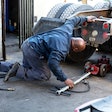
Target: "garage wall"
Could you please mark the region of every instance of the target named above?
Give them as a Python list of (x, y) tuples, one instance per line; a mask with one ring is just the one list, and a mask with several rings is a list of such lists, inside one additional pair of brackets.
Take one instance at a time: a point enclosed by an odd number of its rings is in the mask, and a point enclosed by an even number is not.
[(1, 14), (2, 16), (1, 4), (1, 0), (0, 1), (0, 58), (2, 58), (2, 17)]
[(57, 4), (60, 3), (64, 2), (64, 0), (34, 0), (34, 16), (37, 16), (38, 21), (41, 17), (46, 17), (46, 16), (52, 7)]

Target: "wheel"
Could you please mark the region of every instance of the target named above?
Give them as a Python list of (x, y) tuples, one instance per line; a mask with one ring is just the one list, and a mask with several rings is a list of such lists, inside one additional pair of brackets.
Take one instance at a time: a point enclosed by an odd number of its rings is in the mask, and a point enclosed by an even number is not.
[(112, 53), (112, 38), (110, 38), (110, 39), (101, 45), (99, 45), (98, 50), (101, 51), (105, 52), (106, 53)]
[(66, 19), (75, 13), (80, 11), (93, 10), (94, 8), (89, 5), (83, 4), (73, 4), (69, 6), (65, 9), (60, 17), (60, 19), (63, 19), (61, 20)]
[(52, 8), (51, 9), (47, 15), (47, 17), (52, 18), (59, 18), (63, 20), (67, 19), (69, 17), (73, 14), (79, 11), (89, 10), (93, 10), (93, 7), (89, 6), (91, 5), (80, 4), (66, 3), (61, 3), (57, 4)]
[(94, 52), (96, 48), (95, 48), (91, 46), (86, 46), (86, 49), (84, 51), (77, 53), (76, 53), (72, 51), (70, 51), (67, 57), (67, 61), (68, 60), (76, 62), (84, 61), (88, 59)]
[(103, 9), (107, 8), (105, 9), (109, 8), (109, 2), (105, 1), (106, 2), (101, 2), (97, 3), (94, 7), (94, 9)]
[(100, 71), (99, 75), (102, 77), (106, 77), (105, 76), (107, 72), (107, 65), (106, 64), (102, 64), (100, 67)]
[(52, 18), (59, 18), (62, 12), (63, 11), (70, 5), (72, 4), (70, 3), (58, 3), (60, 4), (56, 4), (53, 8), (50, 8), (52, 9), (48, 12), (47, 17)]

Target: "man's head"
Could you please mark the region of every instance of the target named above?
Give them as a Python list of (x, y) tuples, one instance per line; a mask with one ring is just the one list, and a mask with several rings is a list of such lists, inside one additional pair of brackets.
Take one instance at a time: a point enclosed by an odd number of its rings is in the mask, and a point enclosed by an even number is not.
[(72, 37), (71, 40), (71, 49), (75, 52), (79, 52), (83, 51), (86, 47), (86, 45), (85, 41), (81, 38), (77, 37), (79, 38)]

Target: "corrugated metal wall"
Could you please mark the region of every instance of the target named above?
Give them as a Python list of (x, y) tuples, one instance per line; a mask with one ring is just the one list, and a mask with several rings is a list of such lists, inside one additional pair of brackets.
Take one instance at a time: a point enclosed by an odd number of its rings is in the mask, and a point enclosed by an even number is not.
[[(32, 35), (32, 29), (34, 22), (33, 23), (34, 13), (34, 0), (17, 0), (19, 1), (18, 6), (19, 4), (19, 10), (18, 8), (19, 16), (18, 20), (19, 22), (19, 47), (21, 47), (21, 45), (25, 39)], [(0, 0), (0, 60), (5, 60), (6, 58), (5, 46), (4, 41), (6, 34), (6, 27), (5, 18), (6, 20), (5, 15), (5, 0)]]
[(33, 23), (34, 11), (34, 0), (19, 0), (19, 37), (20, 35), (19, 40), (19, 47), (20, 47), (24, 40), (30, 36), (32, 35), (32, 29), (33, 25), (34, 21)]
[(2, 58), (2, 15), (1, 17), (2, 13), (2, 11), (1, 7), (2, 9), (1, 4), (1, 0), (0, 1), (0, 58)]
[(4, 11), (5, 8), (5, 4), (4, 6), (5, 2), (4, 0), (0, 0), (0, 60), (5, 60), (6, 59), (5, 46), (4, 39), (5, 41), (5, 28), (6, 30), (5, 23), (5, 9)]

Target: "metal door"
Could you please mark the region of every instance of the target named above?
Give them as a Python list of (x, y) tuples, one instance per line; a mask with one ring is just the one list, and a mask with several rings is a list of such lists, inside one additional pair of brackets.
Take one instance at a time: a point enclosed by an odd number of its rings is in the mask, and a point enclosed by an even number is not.
[(2, 21), (2, 15), (1, 17), (2, 13), (2, 9), (1, 0), (0, 1), (0, 58), (2, 58), (2, 23), (1, 25)]
[(0, 0), (0, 60), (5, 60), (6, 59), (5, 46), (5, 28), (6, 30), (5, 23), (5, 9), (4, 11), (5, 7), (5, 1), (4, 0)]
[(21, 45), (25, 39), (32, 35), (32, 29), (34, 21), (33, 22), (34, 12), (34, 0), (19, 0), (19, 47), (21, 47)]

